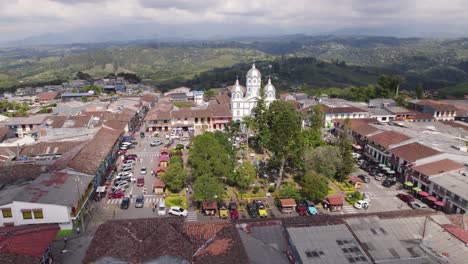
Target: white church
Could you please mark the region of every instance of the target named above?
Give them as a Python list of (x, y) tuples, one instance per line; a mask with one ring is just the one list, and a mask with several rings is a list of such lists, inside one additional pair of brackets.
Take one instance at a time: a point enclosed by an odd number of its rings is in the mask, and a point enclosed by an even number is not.
[[(251, 69), (247, 72), (246, 79), (246, 88), (240, 85), (238, 79), (237, 79), (235, 84), (232, 88), (231, 95), (231, 107), (233, 119), (235, 121), (241, 121), (244, 116), (250, 116), (252, 110), (255, 106), (260, 96), (261, 79), (261, 75), (260, 71), (256, 68), (254, 63)], [(264, 87), (265, 97), (265, 102), (267, 106), (275, 100), (276, 94), (275, 96), (276, 91), (269, 77), (268, 84)]]

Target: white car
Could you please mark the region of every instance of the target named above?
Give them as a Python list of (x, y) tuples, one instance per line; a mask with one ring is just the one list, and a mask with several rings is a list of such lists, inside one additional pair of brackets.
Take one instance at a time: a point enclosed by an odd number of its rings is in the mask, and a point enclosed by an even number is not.
[(416, 202), (415, 200), (414, 202), (412, 202), (410, 203), (410, 207), (414, 209), (426, 209), (427, 207), (427, 206), (421, 203)]
[(129, 146), (133, 144), (130, 142), (122, 142), (121, 145), (124, 146)]
[(123, 177), (124, 177), (128, 176), (133, 177), (133, 174), (130, 172), (119, 172), (116, 177), (117, 180)]
[(147, 170), (146, 167), (142, 167), (140, 170), (140, 174), (142, 175), (146, 175), (147, 174)]
[(176, 206), (172, 206), (172, 208), (171, 206), (168, 213), (176, 216), (182, 216), (186, 217), (187, 215), (187, 211), (180, 207)]
[(361, 200), (357, 201), (354, 205), (354, 208), (359, 209), (365, 209), (369, 207), (369, 202), (365, 200)]
[(161, 200), (158, 205), (158, 215), (163, 216), (161, 215), (166, 215), (166, 210), (165, 201), (163, 200)]

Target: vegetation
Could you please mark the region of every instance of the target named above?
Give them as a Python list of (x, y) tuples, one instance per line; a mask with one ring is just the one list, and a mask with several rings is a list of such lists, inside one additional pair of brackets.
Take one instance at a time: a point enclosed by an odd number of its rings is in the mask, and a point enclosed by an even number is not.
[(171, 158), (171, 161), (167, 169), (162, 178), (163, 181), (168, 189), (172, 192), (176, 192), (180, 191), (183, 187), (187, 176), (182, 164), (182, 163), (177, 162), (173, 162)]
[(0, 114), (7, 116), (13, 117), (16, 116), (26, 116), (29, 109), (29, 104), (25, 103), (26, 102), (20, 103), (15, 101), (1, 100), (0, 103)]
[[(241, 195), (242, 200), (242, 196), (254, 181), (256, 177), (256, 171), (253, 165), (248, 162), (243, 162), (236, 170), (236, 172), (232, 175), (234, 176), (232, 180), (233, 183), (239, 188)], [(257, 191), (253, 193), (258, 193), (258, 188)], [(255, 191), (255, 187), (259, 187), (255, 185), (254, 189)]]
[(301, 184), (302, 186), (302, 192), (304, 197), (310, 200), (315, 201), (319, 201), (323, 200), (328, 193), (328, 181), (327, 179), (312, 171), (308, 171), (302, 178)]
[(301, 199), (301, 195), (298, 188), (297, 189), (297, 184), (293, 182), (286, 182), (282, 184), (280, 190), (279, 188), (278, 197), (281, 198), (286, 198)]
[(223, 184), (216, 178), (207, 174), (197, 177), (193, 186), (194, 196), (195, 200), (204, 201), (217, 201), (221, 199), (224, 192)]
[(307, 149), (304, 154), (304, 165), (306, 171), (312, 171), (317, 173), (329, 179), (335, 178), (341, 165), (342, 161), (340, 157), (340, 152), (338, 148), (334, 146), (321, 146), (314, 149), (312, 148)]
[(350, 174), (355, 170), (355, 166), (354, 161), (352, 155), (352, 145), (351, 140), (349, 135), (350, 131), (350, 120), (351, 119), (347, 118), (344, 124), (343, 129), (338, 138), (337, 145), (340, 153), (341, 163), (337, 169), (337, 173), (335, 178), (340, 182), (344, 182)]

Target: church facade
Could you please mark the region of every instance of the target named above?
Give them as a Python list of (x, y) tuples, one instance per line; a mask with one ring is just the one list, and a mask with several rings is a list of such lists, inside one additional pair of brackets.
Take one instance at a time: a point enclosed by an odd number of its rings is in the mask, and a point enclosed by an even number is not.
[[(255, 64), (253, 64), (251, 69), (247, 72), (246, 79), (246, 87), (241, 86), (237, 80), (231, 91), (231, 109), (234, 122), (235, 121), (242, 121), (243, 117), (251, 115), (252, 111), (256, 104), (260, 96), (260, 91), (262, 83), (260, 70), (256, 69)], [(268, 82), (264, 87), (265, 97), (265, 102), (267, 106), (276, 99), (276, 90), (272, 83), (269, 77)]]

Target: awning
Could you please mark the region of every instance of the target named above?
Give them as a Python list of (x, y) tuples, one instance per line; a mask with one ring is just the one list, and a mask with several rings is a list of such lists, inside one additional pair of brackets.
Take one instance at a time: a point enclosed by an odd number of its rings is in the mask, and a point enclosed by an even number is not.
[(423, 191), (419, 191), (418, 193), (419, 195), (424, 197), (428, 197), (430, 195), (428, 193)]
[(434, 204), (437, 206), (443, 207), (444, 205), (445, 207), (445, 203), (441, 201), (436, 201)]
[(426, 199), (430, 201), (434, 202), (438, 201), (436, 200), (438, 199), (432, 196), (427, 196)]
[(404, 183), (405, 186), (412, 187), (413, 185), (413, 183), (408, 181)]
[(98, 188), (97, 186), (96, 192), (98, 193), (102, 193), (106, 192), (106, 190), (107, 186), (99, 186)]
[(362, 148), (360, 145), (356, 144), (352, 144), (353, 148), (358, 149), (356, 150), (361, 150)]
[(418, 192), (421, 192), (423, 190), (418, 187), (415, 187), (411, 190)]

